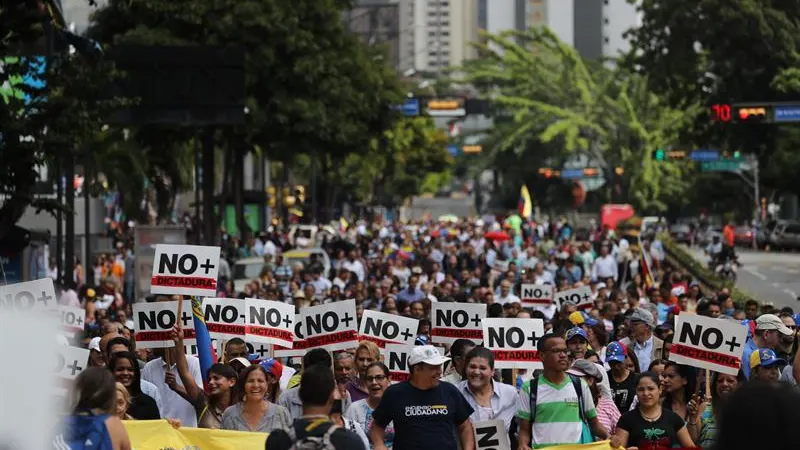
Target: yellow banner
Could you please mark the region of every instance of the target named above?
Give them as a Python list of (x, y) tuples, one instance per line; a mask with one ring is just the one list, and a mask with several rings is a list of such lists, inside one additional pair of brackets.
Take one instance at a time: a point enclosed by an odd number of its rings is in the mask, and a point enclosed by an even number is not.
[(150, 420), (146, 421), (127, 421), (123, 422), (130, 438), (133, 450), (232, 450), (261, 449), (265, 447), (267, 433), (259, 433), (193, 428), (185, 428), (175, 429), (166, 420)]

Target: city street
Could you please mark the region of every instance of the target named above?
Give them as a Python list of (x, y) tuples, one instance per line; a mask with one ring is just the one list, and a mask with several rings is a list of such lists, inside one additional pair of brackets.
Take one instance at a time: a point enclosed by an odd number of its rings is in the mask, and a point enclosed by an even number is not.
[[(765, 302), (774, 302), (776, 307), (788, 306), (797, 309), (800, 305), (797, 298), (800, 293), (800, 254), (790, 253), (777, 253), (757, 252), (750, 250), (737, 249), (737, 253), (742, 264), (738, 273), (737, 287), (752, 295), (758, 300)], [(688, 249), (697, 259), (705, 264), (709, 258), (698, 248)]]

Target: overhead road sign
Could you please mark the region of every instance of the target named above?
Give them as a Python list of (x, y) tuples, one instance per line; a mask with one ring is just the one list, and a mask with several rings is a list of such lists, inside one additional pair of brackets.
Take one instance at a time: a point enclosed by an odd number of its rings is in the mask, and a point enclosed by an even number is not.
[(736, 171), (741, 170), (742, 166), (742, 162), (735, 160), (720, 160), (718, 161), (709, 161), (701, 162), (701, 171), (706, 172), (717, 172)]
[(429, 100), (426, 105), (427, 115), (434, 117), (461, 117), (466, 116), (465, 102), (463, 98), (452, 98), (448, 99), (439, 99)]
[(800, 105), (780, 105), (774, 107), (773, 114), (773, 121), (776, 123), (785, 123), (800, 122)]
[(393, 106), (393, 109), (400, 112), (405, 116), (418, 116), (420, 113), (420, 103), (419, 99), (415, 98), (408, 98), (402, 104)]

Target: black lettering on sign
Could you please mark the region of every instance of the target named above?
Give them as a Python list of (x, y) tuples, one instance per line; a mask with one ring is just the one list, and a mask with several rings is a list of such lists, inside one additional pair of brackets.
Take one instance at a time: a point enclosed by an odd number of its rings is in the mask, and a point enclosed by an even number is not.
[(734, 337), (727, 341), (723, 342), (724, 338), (722, 332), (716, 328), (705, 328), (701, 325), (697, 325), (686, 322), (682, 322), (679, 337), (679, 342), (688, 342), (695, 346), (701, 346), (700, 344), (702, 341), (702, 347), (709, 349), (716, 349), (722, 346), (723, 344), (729, 347), (729, 351), (732, 352), (741, 345)]
[(523, 286), (522, 291), (522, 297), (525, 298), (540, 299), (546, 297), (546, 293), (542, 288), (538, 287), (531, 288)]
[(302, 332), (302, 329), (303, 321), (297, 321), (295, 324), (295, 335), (296, 339), (298, 339), (302, 340), (305, 338)]
[(480, 427), (476, 428), (477, 442), (477, 447), (481, 450), (488, 450), (499, 447), (500, 443), (499, 437), (497, 437), (497, 428), (494, 426), (489, 426), (487, 427)]
[(74, 325), (83, 326), (83, 319), (78, 315), (71, 311), (60, 311), (61, 315), (61, 320), (63, 324), (68, 325)]
[(456, 328), (464, 328), (468, 326), (471, 321), (474, 327), (480, 326), (481, 320), (480, 315), (476, 314), (474, 317), (470, 318), (467, 312), (463, 310), (458, 310), (454, 311), (450, 310), (437, 310), (435, 321), (437, 327), (453, 327), (454, 324)]
[[(138, 321), (140, 325), (139, 330), (150, 329), (171, 329), (175, 324), (176, 319), (174, 311), (168, 310), (156, 311), (138, 311)], [(182, 318), (183, 326), (187, 327), (189, 322), (194, 319), (185, 311), (182, 312)]]
[(490, 348), (505, 348), (509, 347), (514, 348), (520, 348), (524, 345), (526, 341), (530, 341), (531, 345), (535, 347), (538, 338), (534, 330), (528, 337), (519, 327), (510, 327), (508, 328), (502, 327), (496, 328), (488, 328), (488, 344)]
[(257, 323), (262, 326), (280, 327), (282, 319), (278, 310), (270, 308), (261, 308), (254, 306), (250, 306), (249, 313), (250, 318), (249, 323)]
[(3, 295), (2, 302), (5, 307), (14, 307), (18, 309), (31, 309), (34, 307), (36, 300), (33, 294), (29, 292), (25, 291), (21, 291), (14, 295), (10, 293)]
[(161, 253), (159, 261), (158, 270), (158, 274), (172, 274), (193, 275), (198, 266), (203, 269), (206, 275), (215, 267), (207, 257), (200, 265), (195, 255), (189, 253), (181, 255), (173, 254), (165, 254)]
[(222, 322), (232, 324), (237, 322), (240, 316), (236, 307), (232, 305), (206, 304), (205, 317), (206, 322), (212, 322), (217, 323)]
[(324, 333), (330, 333), (336, 331), (339, 327), (340, 322), (344, 323), (348, 329), (353, 319), (347, 312), (341, 320), (336, 312), (328, 311), (320, 315), (306, 317), (306, 335), (316, 335)]
[(370, 317), (366, 317), (365, 320), (364, 333), (370, 335), (383, 337), (389, 340), (393, 340), (400, 334), (407, 340), (414, 335), (408, 328), (404, 329), (402, 333), (400, 333), (400, 329), (397, 323), (388, 321), (384, 322), (383, 320)]
[(407, 362), (407, 353), (401, 353), (389, 352), (389, 367), (390, 371), (408, 371)]

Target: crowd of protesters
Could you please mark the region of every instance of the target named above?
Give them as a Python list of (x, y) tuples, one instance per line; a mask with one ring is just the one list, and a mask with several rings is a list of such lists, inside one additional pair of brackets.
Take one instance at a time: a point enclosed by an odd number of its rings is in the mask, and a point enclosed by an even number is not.
[[(77, 380), (76, 424), (102, 410), (114, 448), (130, 448), (117, 420), (169, 419), (175, 426), (269, 432), (266, 449), (289, 449), (294, 441), (311, 437), (322, 439), (335, 449), (475, 449), (472, 423), (502, 419), (512, 447), (519, 450), (608, 439), (615, 446), (649, 449), (699, 446), (703, 448), (777, 448), (740, 446), (753, 439), (731, 439), (747, 419), (766, 427), (757, 432), (775, 439), (793, 434), (791, 427), (781, 428), (789, 417), (798, 418), (798, 403), (787, 405), (800, 378), (797, 325), (799, 318), (789, 307), (777, 311), (753, 301), (737, 306), (728, 291), (706, 292), (688, 275), (665, 264), (663, 246), (655, 236), (617, 236), (609, 229), (576, 230), (566, 220), (530, 222), (514, 216), (502, 223), (469, 219), (412, 223), (358, 223), (321, 243), (330, 256), (331, 269), (313, 258), (305, 265), (287, 266), (281, 254), (293, 247), (287, 236), (273, 231), (244, 239), (223, 239), (219, 297), (253, 297), (288, 302), (297, 308), (355, 299), (359, 320), (366, 309), (420, 319), (415, 345), (409, 358), (410, 380), (392, 384), (378, 348), (367, 340), (351, 351), (309, 350), (300, 360), (265, 358), (248, 354), (244, 340), (229, 340), (219, 362), (211, 367), (204, 387), (197, 358), (183, 354), (182, 329), (173, 329), (174, 349), (136, 349), (130, 305), (134, 301), (159, 301), (163, 298), (133, 299), (131, 241), (118, 240), (115, 253), (98, 259), (96, 286), (69, 286), (62, 291), (61, 303), (84, 307), (87, 312), (85, 344), (91, 351), (90, 366)], [(544, 369), (530, 371), (495, 370), (492, 352), (468, 340), (458, 340), (442, 354), (432, 345), (430, 313), (432, 302), (486, 303), (488, 317), (543, 319), (546, 332), (537, 345)], [(740, 323), (750, 331), (739, 375), (712, 374), (709, 399), (704, 397), (705, 377), (698, 370), (669, 361), (674, 319), (678, 314), (696, 314)], [(573, 306), (522, 306), (518, 292), (522, 283), (554, 285), (558, 290), (590, 285), (594, 301), (593, 308), (579, 311)], [(234, 291), (229, 269), (238, 257), (264, 257), (263, 271), (240, 292)], [(727, 406), (737, 397), (754, 398), (774, 399), (773, 423), (764, 423), (770, 406), (759, 402), (759, 418)], [(651, 260), (649, 271), (642, 267), (641, 251)]]

